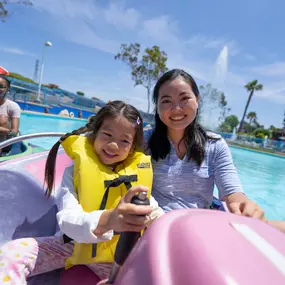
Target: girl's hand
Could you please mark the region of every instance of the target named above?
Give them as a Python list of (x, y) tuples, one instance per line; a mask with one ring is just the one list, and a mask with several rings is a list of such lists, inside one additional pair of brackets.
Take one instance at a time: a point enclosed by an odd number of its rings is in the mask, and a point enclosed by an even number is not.
[(147, 222), (149, 219), (148, 215), (152, 212), (152, 206), (141, 206), (135, 205), (130, 203), (132, 198), (136, 195), (137, 192), (147, 192), (148, 188), (141, 186), (136, 186), (129, 189), (127, 193), (122, 197), (119, 203), (116, 208), (110, 210), (106, 210), (102, 215), (100, 219), (97, 227), (94, 232), (95, 235), (101, 235), (109, 230), (113, 230), (117, 232), (127, 232), (125, 231), (139, 232), (143, 230), (146, 226)]

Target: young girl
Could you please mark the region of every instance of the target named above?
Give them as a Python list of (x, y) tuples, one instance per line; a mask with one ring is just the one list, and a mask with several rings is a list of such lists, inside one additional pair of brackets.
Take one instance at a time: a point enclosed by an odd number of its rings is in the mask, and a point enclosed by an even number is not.
[(131, 199), (137, 192), (148, 191), (148, 197), (152, 186), (152, 169), (149, 156), (143, 155), (143, 126), (142, 119), (138, 111), (132, 106), (119, 101), (113, 101), (102, 108), (89, 122), (86, 126), (65, 135), (52, 147), (47, 159), (45, 173), (45, 181), (47, 185), (47, 196), (52, 195), (57, 151), (61, 144), (69, 157), (73, 160), (73, 164), (66, 169), (62, 182), (62, 197), (57, 215), (59, 226), (64, 235), (51, 237), (14, 240), (4, 246), (0, 255), (0, 280), (5, 284), (26, 284), (27, 277), (54, 270), (63, 267), (69, 268), (77, 264), (86, 264), (101, 278), (107, 278), (113, 261), (117, 242), (119, 237), (117, 233), (127, 231), (141, 232), (154, 218), (154, 212), (162, 214), (154, 199), (150, 198), (151, 206), (137, 206), (130, 203)]

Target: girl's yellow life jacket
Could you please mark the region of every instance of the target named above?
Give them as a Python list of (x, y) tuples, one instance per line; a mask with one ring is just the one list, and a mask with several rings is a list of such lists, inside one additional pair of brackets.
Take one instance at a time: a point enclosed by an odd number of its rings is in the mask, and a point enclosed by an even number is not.
[[(142, 185), (149, 188), (148, 196), (150, 196), (150, 192), (152, 188), (153, 175), (150, 156), (146, 156), (141, 152), (134, 152), (129, 157), (116, 167), (114, 171), (110, 170), (106, 165), (102, 164), (94, 150), (93, 146), (89, 141), (87, 137), (81, 136), (70, 136), (61, 143), (66, 153), (74, 162), (74, 172), (73, 176), (75, 189), (77, 193), (79, 202), (82, 206), (85, 212), (115, 208), (121, 199), (131, 186)], [(113, 262), (116, 246), (120, 235), (116, 233), (110, 241), (100, 242), (96, 244), (80, 244), (74, 241), (74, 250), (73, 255), (67, 260), (66, 269), (76, 264), (83, 264)]]

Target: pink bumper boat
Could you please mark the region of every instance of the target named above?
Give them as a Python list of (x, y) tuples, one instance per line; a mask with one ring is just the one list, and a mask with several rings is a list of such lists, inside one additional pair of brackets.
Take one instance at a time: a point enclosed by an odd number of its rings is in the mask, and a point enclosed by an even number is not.
[[(173, 211), (156, 220), (137, 243), (131, 252), (121, 269), (114, 283), (118, 285), (179, 285), (183, 284), (204, 285), (266, 285), (270, 284), (278, 285), (285, 284), (285, 235), (274, 228), (265, 223), (251, 218), (241, 217), (223, 211), (190, 209)], [(44, 196), (43, 183), (44, 168), (47, 152), (35, 154), (22, 158), (14, 159), (0, 164), (0, 246), (7, 241), (21, 237), (42, 236), (50, 236), (55, 234), (58, 229), (56, 218), (57, 208), (56, 204), (61, 195), (60, 184), (64, 169), (72, 163), (61, 149), (57, 161), (56, 190), (54, 195), (49, 199)], [(100, 281), (98, 277), (84, 265), (79, 265), (66, 271), (60, 270), (29, 278), (28, 284), (52, 285), (96, 284)]]

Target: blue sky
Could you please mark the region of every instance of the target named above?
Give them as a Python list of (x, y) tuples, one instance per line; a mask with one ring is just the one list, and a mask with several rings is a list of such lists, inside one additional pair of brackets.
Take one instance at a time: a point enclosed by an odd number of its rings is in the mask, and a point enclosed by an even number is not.
[[(82, 90), (90, 96), (95, 96), (104, 100), (123, 99), (146, 111), (147, 106), (145, 89), (138, 87), (134, 88), (129, 73), (129, 68), (122, 63), (114, 60), (114, 56), (119, 49), (121, 43), (139, 42), (144, 46), (159, 45), (168, 55), (168, 68), (183, 68), (194, 76), (199, 84), (211, 83), (225, 92), (231, 112), (241, 118), (248, 95), (243, 86), (249, 81), (257, 78), (264, 86), (264, 90), (255, 94), (248, 111), (257, 112), (259, 122), (266, 126), (273, 125), (281, 127), (285, 105), (285, 39), (284, 34), (285, 20), (284, 16), (285, 4), (284, 0), (274, 0), (274, 6), (270, 0), (206, 0), (153, 1), (149, 0), (140, 1), (132, 0), (119, 1), (63, 0), (35, 0), (33, 8), (11, 4), (13, 12), (6, 23), (0, 23), (1, 32), (0, 49), (0, 64), (10, 70), (33, 78), (35, 60), (40, 57), (44, 40), (50, 40), (54, 45), (46, 51), (43, 83), (55, 83), (66, 89), (73, 91)], [(229, 48), (228, 70), (221, 78), (216, 76), (218, 56), (225, 45)]]

